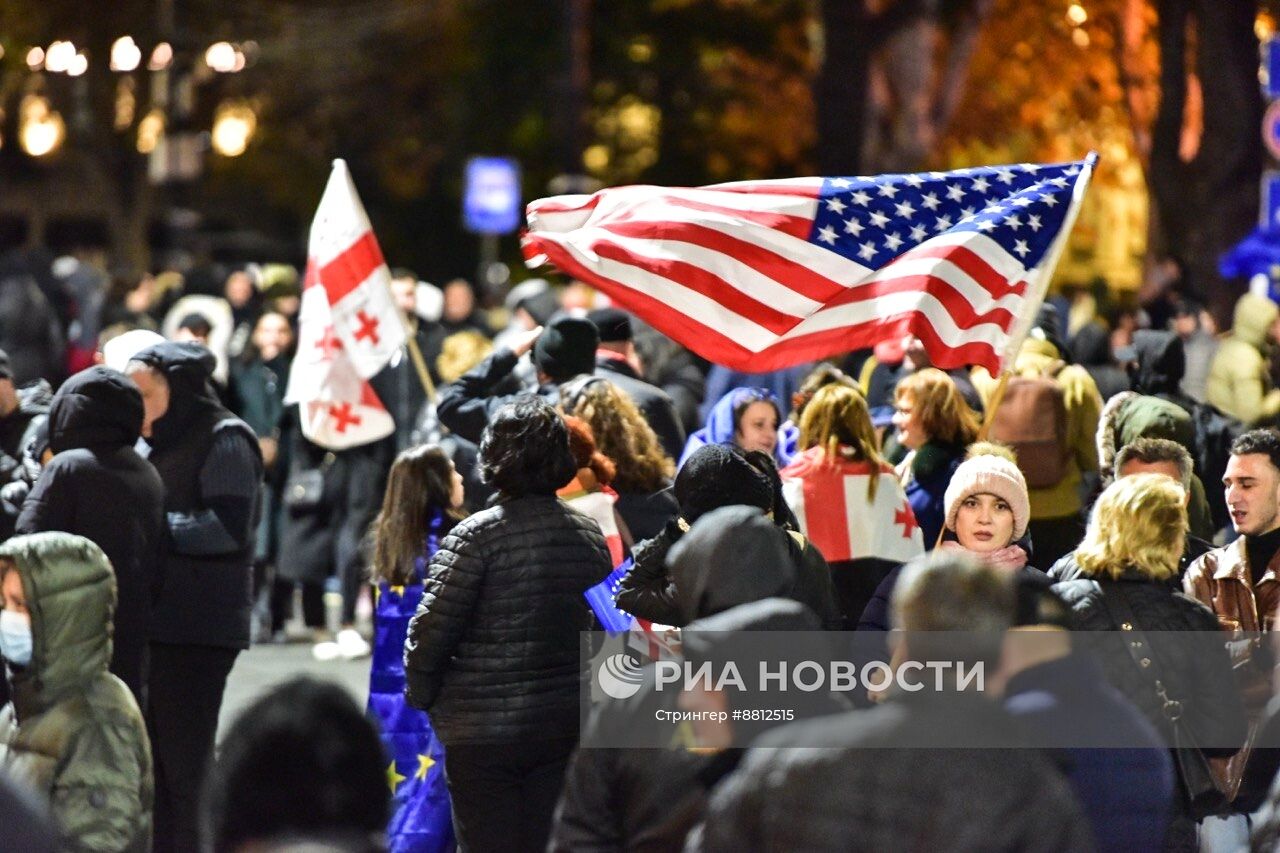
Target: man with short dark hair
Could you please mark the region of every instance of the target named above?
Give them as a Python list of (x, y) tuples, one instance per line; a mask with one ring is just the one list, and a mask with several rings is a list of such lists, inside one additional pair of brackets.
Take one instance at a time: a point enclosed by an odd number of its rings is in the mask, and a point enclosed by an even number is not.
[(1255, 632), (1272, 629), (1280, 596), (1280, 490), (1280, 433), (1272, 429), (1256, 429), (1243, 434), (1233, 443), (1223, 482), (1231, 523), (1239, 538), (1224, 547), (1210, 551), (1192, 564), (1184, 578), (1185, 591), (1214, 610), (1224, 628), (1232, 631)]
[(673, 402), (667, 392), (643, 379), (642, 369), (634, 343), (630, 314), (617, 308), (607, 307), (588, 312), (587, 319), (598, 329), (600, 341), (595, 356), (595, 375), (608, 379), (634, 402), (649, 425), (654, 431), (665, 452), (673, 459), (679, 459), (684, 449), (686, 436), (677, 416)]
[[(1115, 480), (1141, 473), (1151, 473), (1163, 475), (1178, 482), (1182, 487), (1188, 503), (1192, 500), (1193, 462), (1186, 448), (1173, 440), (1156, 438), (1140, 438), (1121, 448), (1116, 455), (1113, 469)], [(1213, 549), (1212, 543), (1188, 533), (1179, 565), (1179, 575), (1169, 581), (1181, 590), (1182, 579), (1192, 562)], [(1055, 581), (1075, 580), (1084, 577), (1075, 561), (1074, 553), (1068, 553), (1055, 563), (1048, 572)]]
[(595, 326), (586, 319), (561, 315), (545, 327), (539, 326), (517, 339), (511, 347), (500, 347), (478, 365), (455, 382), (441, 389), (438, 405), (439, 421), (454, 433), (477, 444), (493, 415), (505, 404), (527, 394), (512, 387), (511, 374), (520, 358), (530, 351), (538, 374), (537, 395), (554, 404), (559, 403), (559, 390), (561, 385), (578, 376), (591, 373), (595, 368), (595, 355), (599, 340)]

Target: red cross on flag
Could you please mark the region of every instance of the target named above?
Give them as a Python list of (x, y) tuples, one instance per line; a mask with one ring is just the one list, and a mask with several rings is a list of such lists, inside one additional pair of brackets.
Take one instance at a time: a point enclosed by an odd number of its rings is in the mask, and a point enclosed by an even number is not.
[[(366, 444), (388, 436), (394, 431), (394, 421), (367, 381), (358, 374), (344, 344), (336, 335), (332, 311), (324, 287), (313, 284), (304, 288), (299, 317), (300, 324), (298, 349), (291, 367), (285, 402), (298, 404), (302, 431), (307, 439), (327, 449), (338, 450)], [(313, 281), (312, 264), (308, 265), (307, 281)]]
[(405, 328), (390, 293), (390, 275), (344, 160), (337, 159), (312, 224), (299, 323), (298, 351), (291, 368), (285, 402), (299, 404), (302, 433), (315, 444), (334, 450), (360, 446), (380, 439), (394, 432), (394, 421), (366, 380), (379, 371), (406, 340)]
[(406, 341), (405, 327), (391, 296), (390, 274), (344, 160), (336, 159), (313, 222), (309, 238), (307, 287), (318, 285), (326, 294), (332, 317), (333, 334), (342, 345), (348, 360), (361, 378), (372, 377), (385, 365)]

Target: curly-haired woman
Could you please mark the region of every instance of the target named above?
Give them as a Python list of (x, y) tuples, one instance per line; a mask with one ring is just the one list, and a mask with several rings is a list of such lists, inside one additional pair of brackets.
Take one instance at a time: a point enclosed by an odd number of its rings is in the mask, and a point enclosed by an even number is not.
[(591, 377), (565, 395), (563, 402), (568, 413), (582, 419), (589, 425), (599, 451), (612, 460), (616, 468), (611, 485), (618, 495), (617, 508), (635, 542), (655, 537), (667, 522), (678, 514), (679, 508), (671, 491), (675, 470), (674, 462), (665, 454), (654, 432), (630, 398), (609, 381), (598, 377)]
[(559, 413), (540, 397), (522, 396), (498, 408), (484, 432), (480, 449), (481, 476), (498, 491), (497, 503), (454, 526), (430, 561), (423, 600), (410, 625), (404, 650), (408, 702), (426, 711), (446, 750), (446, 773), (460, 847), (473, 850), (544, 850), (567, 762), (577, 742), (581, 683), (586, 673), (581, 661), (579, 631), (589, 630), (593, 621), (584, 593), (611, 572), (610, 555), (597, 524), (557, 499), (555, 493), (576, 474), (566, 425)]

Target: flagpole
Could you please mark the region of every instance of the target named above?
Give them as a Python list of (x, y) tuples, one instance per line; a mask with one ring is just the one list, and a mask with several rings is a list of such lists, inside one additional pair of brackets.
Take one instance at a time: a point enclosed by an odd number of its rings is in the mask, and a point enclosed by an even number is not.
[(1006, 369), (1001, 371), (995, 387), (985, 406), (983, 417), (977, 436), (977, 441), (986, 441), (987, 437), (994, 420), (994, 415), (1002, 401), (1011, 374), (1010, 370)]
[(1086, 157), (1082, 166), (1082, 173), (1077, 179), (1073, 188), (1073, 202), (1060, 231), (1050, 248), (1047, 261), (1043, 266), (1034, 297), (1035, 312), (1027, 310), (1025, 306), (1001, 360), (1001, 371), (995, 388), (985, 407), (983, 418), (978, 435), (978, 440), (985, 440), (992, 424), (996, 410), (1002, 401), (1011, 373), (1011, 368), (1034, 324), (1036, 315), (1046, 296), (1049, 283), (1063, 253), (1081, 206), (1083, 196), (1091, 181), (1093, 171), (1099, 159), (1097, 153), (1091, 151)]
[(430, 375), (423, 355), (418, 345), (415, 333), (406, 328), (406, 340), (410, 356), (422, 385), (428, 401), (434, 403), (436, 399), (436, 389)]

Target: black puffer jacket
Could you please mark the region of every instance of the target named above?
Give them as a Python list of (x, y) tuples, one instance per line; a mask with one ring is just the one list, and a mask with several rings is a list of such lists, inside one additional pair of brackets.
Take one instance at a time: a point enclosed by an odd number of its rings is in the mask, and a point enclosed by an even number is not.
[(1106, 632), (1105, 636), (1081, 638), (1097, 657), (1109, 682), (1137, 706), (1167, 739), (1173, 734), (1148, 672), (1141, 671), (1123, 644), (1130, 636), (1112, 616), (1104, 597), (1121, 597), (1131, 611), (1137, 629), (1143, 632), (1155, 653), (1153, 657), (1168, 696), (1183, 703), (1184, 717), (1204, 754), (1220, 757), (1232, 755), (1244, 742), (1246, 731), (1245, 715), (1225, 643), (1214, 643), (1213, 638), (1222, 636), (1215, 616), (1206, 606), (1185, 595), (1130, 571), (1119, 579), (1081, 579), (1055, 584), (1053, 588), (1072, 609), (1072, 626), (1075, 631)]
[(114, 650), (109, 669), (140, 698), (152, 600), (164, 553), (164, 487), (154, 467), (133, 450), (143, 423), (143, 401), (135, 385), (123, 375), (100, 365), (81, 372), (67, 380), (54, 398), (49, 416), (50, 446), (55, 453), (22, 508), (16, 531), (25, 534), (56, 530), (83, 536), (99, 546), (111, 562), (117, 581), (118, 605), (114, 618)]
[(720, 508), (702, 517), (688, 534), (680, 535), (679, 521), (671, 523), (656, 537), (635, 547), (633, 568), (620, 582), (616, 602), (626, 612), (657, 623), (681, 627), (704, 612), (705, 599), (736, 595), (738, 588), (750, 589), (752, 594), (741, 601), (751, 601), (776, 596), (800, 602), (818, 614), (824, 628), (833, 631), (842, 625), (829, 569), (821, 554), (800, 534), (775, 526), (755, 507), (733, 506)]
[(553, 497), (533, 495), (504, 500), (456, 525), (432, 558), (421, 604), (409, 627), (405, 649), (406, 693), (410, 705), (430, 711), (432, 723), (444, 743), (490, 743), (577, 736), (581, 685), (588, 671), (582, 664), (579, 632), (592, 628), (592, 617), (583, 593), (610, 574), (610, 555), (596, 523)]

